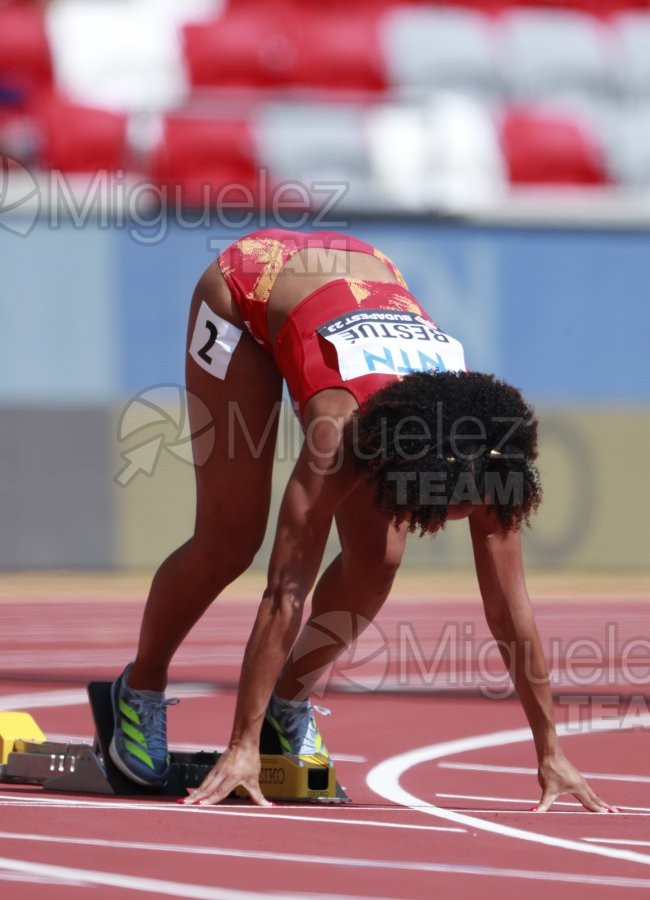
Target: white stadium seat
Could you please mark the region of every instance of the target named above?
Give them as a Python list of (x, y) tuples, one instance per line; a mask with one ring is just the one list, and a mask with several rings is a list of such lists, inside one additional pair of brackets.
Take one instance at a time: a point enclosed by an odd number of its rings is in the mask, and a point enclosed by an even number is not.
[(608, 31), (596, 18), (580, 12), (515, 9), (504, 14), (501, 19), (501, 56), (507, 88), (512, 97), (546, 98), (563, 93), (577, 90), (605, 95), (615, 87), (611, 64)]
[[(365, 107), (353, 104), (269, 102), (261, 107), (255, 119), (255, 131), (260, 162), (269, 167), (274, 181), (288, 180), (298, 183), (311, 192), (311, 185), (316, 182), (347, 183), (350, 189), (339, 202), (344, 207), (357, 205), (365, 209), (374, 207), (374, 193), (371, 188), (370, 168), (364, 132)], [(326, 193), (314, 193), (314, 200), (317, 204), (326, 200)]]
[(389, 82), (395, 86), (466, 91), (483, 96), (495, 93), (499, 88), (499, 74), (494, 37), (490, 20), (485, 16), (471, 10), (399, 6), (384, 15), (380, 27), (380, 38), (386, 62)]
[(617, 105), (612, 111), (604, 137), (609, 166), (615, 179), (624, 185), (635, 187), (645, 187), (650, 189), (650, 100), (646, 99)]
[(616, 72), (619, 83), (624, 92), (641, 97), (650, 98), (650, 13), (636, 12), (629, 11), (616, 16), (611, 21)]
[[(185, 0), (176, 6), (183, 8), (183, 16), (173, 3), (144, 0), (55, 0), (47, 6), (46, 19), (56, 84), (60, 91), (76, 102), (124, 111), (164, 110), (179, 104), (186, 98), (188, 89), (179, 36), (179, 25), (188, 17), (204, 15), (207, 10), (206, 0)], [(214, 10), (215, 4), (210, 2), (210, 9)]]
[(507, 181), (496, 126), (488, 110), (469, 97), (448, 93), (431, 95), (427, 103), (416, 105), (386, 105), (370, 111), (368, 128), (371, 160), (380, 193), (392, 207), (420, 213), (437, 207), (476, 208), (500, 196)]

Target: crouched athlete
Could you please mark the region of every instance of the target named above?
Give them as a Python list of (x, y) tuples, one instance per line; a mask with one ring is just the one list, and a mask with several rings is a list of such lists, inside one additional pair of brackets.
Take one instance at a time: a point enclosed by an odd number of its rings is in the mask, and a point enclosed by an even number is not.
[[(278, 518), (264, 595), (245, 651), (229, 748), (188, 802), (217, 803), (241, 784), (257, 804), (268, 805), (259, 788), (259, 736), (265, 717), (284, 747), (296, 754), (329, 756), (315, 721), (308, 691), (342, 647), (303, 648), (298, 634), (306, 598), (314, 588), (309, 621), (342, 608), (371, 622), (389, 594), (409, 530), (435, 533), (450, 519), (467, 518), (487, 621), (500, 645), (512, 648), (505, 658), (530, 724), (537, 753), (544, 810), (563, 792), (573, 792), (589, 810), (608, 809), (564, 756), (557, 739), (546, 666), (524, 581), (519, 530), (539, 502), (535, 418), (517, 390), (488, 375), (467, 373), (462, 345), (438, 326), (412, 296), (396, 267), (381, 251), (357, 239), (338, 233), (264, 230), (235, 241), (203, 274), (194, 292), (189, 315), (186, 380), (190, 421), (196, 419), (195, 397), (209, 409), (217, 438), (209, 460), (196, 468), (196, 520), (193, 536), (165, 560), (154, 576), (143, 618), (136, 658), (112, 685), (115, 730), (110, 752), (113, 762), (134, 781), (149, 786), (164, 783), (169, 774), (165, 690), (169, 664), (185, 636), (223, 589), (249, 567), (263, 539), (268, 517), (273, 462), (283, 378), (297, 407), (305, 439), (286, 488)], [(316, 582), (332, 520), (336, 525), (342, 550)]]

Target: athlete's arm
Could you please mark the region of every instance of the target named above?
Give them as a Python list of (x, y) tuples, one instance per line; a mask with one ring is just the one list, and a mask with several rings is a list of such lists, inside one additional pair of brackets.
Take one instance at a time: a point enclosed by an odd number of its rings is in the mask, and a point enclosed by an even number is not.
[(585, 780), (564, 755), (557, 736), (548, 671), (545, 658), (524, 579), (520, 531), (503, 533), (495, 516), (482, 507), (477, 507), (469, 517), (470, 529), (478, 580), (488, 626), (499, 647), (504, 662), (509, 671), (532, 731), (538, 762), (538, 778), (543, 792), (537, 811), (547, 811), (561, 793), (573, 793), (588, 810), (605, 813), (609, 807), (591, 789)]
[(350, 463), (341, 457), (341, 422), (335, 426), (329, 418), (322, 427), (310, 429), (284, 494), (269, 566), (268, 583), (244, 654), (232, 734), (226, 751), (198, 790), (190, 795), (188, 802), (219, 803), (237, 786), (245, 787), (254, 803), (268, 806), (259, 789), (259, 739), (265, 712), (275, 683), (289, 654), (300, 628), (304, 603), (316, 579), (335, 511), (357, 481), (358, 475)]

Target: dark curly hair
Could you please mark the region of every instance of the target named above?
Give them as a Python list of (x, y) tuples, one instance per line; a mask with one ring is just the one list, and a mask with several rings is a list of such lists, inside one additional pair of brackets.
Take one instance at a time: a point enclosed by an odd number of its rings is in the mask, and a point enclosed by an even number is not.
[(473, 372), (416, 372), (387, 386), (367, 399), (349, 424), (347, 437), (356, 461), (367, 479), (375, 485), (378, 505), (398, 524), (408, 519), (410, 531), (433, 534), (445, 526), (450, 505), (481, 502), (495, 513), (504, 532), (513, 530), (526, 523), (541, 501), (541, 484), (534, 462), (537, 456), (537, 421), (533, 411), (516, 388), (490, 375)]

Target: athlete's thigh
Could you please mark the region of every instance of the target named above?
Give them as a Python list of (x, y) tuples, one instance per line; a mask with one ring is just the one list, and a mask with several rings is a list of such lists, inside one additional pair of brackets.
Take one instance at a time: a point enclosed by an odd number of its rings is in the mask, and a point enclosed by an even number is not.
[(271, 356), (259, 346), (241, 326), (241, 320), (235, 325), (231, 302), (214, 289), (213, 279), (203, 276), (193, 296), (189, 317), (186, 366), (187, 399), (193, 439), (197, 490), (197, 525), (219, 524), (230, 530), (231, 536), (251, 522), (251, 514), (255, 514), (258, 527), (264, 528), (268, 511), (277, 427), (282, 395), (282, 378)]

